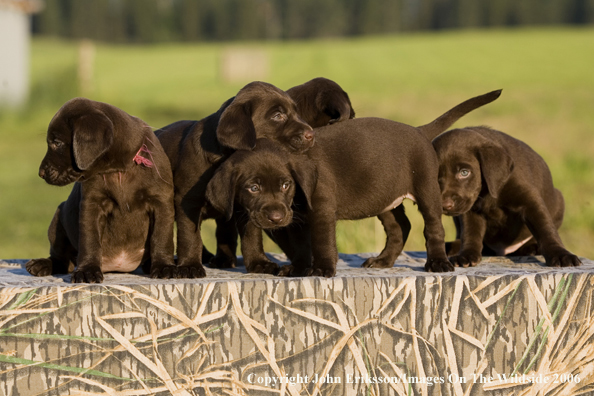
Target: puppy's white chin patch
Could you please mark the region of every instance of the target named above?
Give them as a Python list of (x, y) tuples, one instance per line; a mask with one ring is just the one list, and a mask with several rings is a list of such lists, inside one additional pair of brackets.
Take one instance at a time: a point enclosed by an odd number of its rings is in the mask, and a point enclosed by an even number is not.
[(135, 252), (131, 252), (123, 251), (114, 257), (103, 257), (101, 267), (102, 272), (131, 272), (137, 269), (141, 263), (144, 253), (144, 249), (140, 249), (139, 251)]
[(409, 199), (415, 202), (417, 202), (415, 198), (412, 194), (408, 193), (403, 196), (398, 197), (396, 200), (386, 207), (382, 212), (383, 213), (394, 209), (400, 205), (403, 201), (405, 199)]

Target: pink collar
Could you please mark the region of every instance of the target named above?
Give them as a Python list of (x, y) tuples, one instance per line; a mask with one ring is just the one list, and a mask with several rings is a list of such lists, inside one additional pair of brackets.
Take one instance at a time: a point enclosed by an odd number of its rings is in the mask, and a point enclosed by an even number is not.
[[(145, 143), (143, 144), (138, 151), (133, 159), (134, 162), (139, 165), (143, 165), (150, 168), (153, 166), (152, 155)], [(151, 158), (151, 159), (146, 158), (141, 155), (141, 152), (144, 152), (148, 153)]]

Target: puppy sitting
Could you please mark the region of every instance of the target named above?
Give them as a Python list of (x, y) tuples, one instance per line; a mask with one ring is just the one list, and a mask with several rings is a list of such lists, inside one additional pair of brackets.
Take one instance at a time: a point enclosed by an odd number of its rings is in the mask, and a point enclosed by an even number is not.
[(564, 211), (564, 201), (561, 192), (554, 188), (550, 171), (543, 159), (526, 144), (506, 134), (484, 127), (473, 127), (448, 131), (432, 141), (440, 162), (439, 177), (444, 213), (455, 217), (461, 245), (459, 254), (450, 257), (450, 262), (460, 266), (473, 266), (480, 262), (483, 249), (496, 255), (520, 255), (535, 254), (537, 250), (543, 254), (548, 266), (576, 266), (581, 264), (579, 258), (566, 250), (557, 232), (562, 223)]
[(60, 186), (75, 182), (74, 188), (66, 201), (60, 204), (49, 227), (50, 257), (46, 259), (33, 259), (26, 264), (27, 271), (36, 276), (72, 273), (72, 283), (101, 283), (105, 272), (131, 272), (144, 262), (151, 262), (151, 277), (171, 278), (174, 274), (173, 247), (173, 182), (169, 162), (150, 127), (140, 120), (111, 105), (81, 98), (69, 101), (60, 109), (49, 124), (47, 135), (48, 151), (40, 166), (39, 174), (47, 183)]
[(266, 139), (259, 139), (253, 151), (240, 150), (231, 155), (217, 170), (207, 186), (206, 197), (209, 202), (219, 213), (223, 213), (229, 221), (235, 213), (241, 241), (242, 252), (248, 272), (268, 273), (272, 274), (278, 271), (278, 265), (267, 258), (260, 247), (262, 246), (262, 229), (269, 230), (286, 226), (291, 223), (293, 216), (292, 204), (296, 192), (302, 193), (308, 203), (315, 186), (315, 168), (302, 156), (291, 155), (277, 143)]

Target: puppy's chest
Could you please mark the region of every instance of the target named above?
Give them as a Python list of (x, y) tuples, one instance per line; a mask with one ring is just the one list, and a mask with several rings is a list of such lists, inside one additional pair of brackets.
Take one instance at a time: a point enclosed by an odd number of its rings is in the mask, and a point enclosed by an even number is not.
[(149, 209), (155, 198), (150, 192), (149, 188), (136, 180), (123, 173), (105, 175), (103, 179), (102, 191), (98, 198), (102, 210), (104, 214), (109, 214), (113, 212), (126, 212), (145, 211)]

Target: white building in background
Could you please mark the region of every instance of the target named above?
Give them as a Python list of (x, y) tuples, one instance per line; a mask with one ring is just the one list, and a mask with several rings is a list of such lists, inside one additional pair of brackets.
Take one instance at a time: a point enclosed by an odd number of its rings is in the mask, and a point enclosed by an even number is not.
[(0, 107), (17, 107), (24, 104), (27, 100), (29, 88), (30, 26), (30, 14), (39, 11), (43, 5), (40, 0), (0, 0)]

